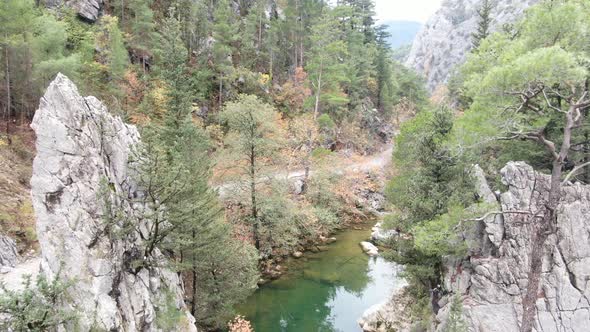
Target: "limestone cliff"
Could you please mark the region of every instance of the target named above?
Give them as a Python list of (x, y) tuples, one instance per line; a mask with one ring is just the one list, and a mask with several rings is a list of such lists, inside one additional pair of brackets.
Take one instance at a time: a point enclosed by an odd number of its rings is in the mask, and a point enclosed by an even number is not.
[[(501, 195), (498, 208), (504, 213), (500, 218), (492, 217), (484, 219), (485, 237), (483, 242), (492, 247), (489, 254), (473, 255), (467, 260), (455, 265), (449, 265), (445, 278), (445, 288), (452, 293), (444, 298), (437, 319), (440, 324), (437, 330), (443, 332), (450, 306), (447, 304), (452, 296), (460, 296), (463, 304), (463, 315), (470, 331), (503, 332), (517, 331), (522, 313), (522, 299), (526, 291), (532, 233), (526, 212), (538, 211), (546, 199), (550, 177), (536, 172), (530, 166), (520, 162), (511, 162), (502, 169), (503, 182), (509, 190)], [(588, 331), (590, 319), (590, 186), (577, 183), (563, 188), (557, 215), (557, 232), (549, 237), (544, 250), (543, 271), (537, 302), (536, 331)]]
[(88, 21), (93, 22), (97, 20), (102, 11), (104, 3), (104, 0), (41, 0), (45, 5), (46, 7), (53, 8), (59, 7), (64, 5), (72, 9), (82, 18)]
[[(34, 160), (31, 190), (37, 225), (37, 231), (42, 257), (42, 272), (52, 278), (58, 276), (74, 283), (68, 290), (69, 305), (79, 316), (80, 330), (87, 331), (93, 329), (112, 331), (152, 331), (171, 330), (160, 326), (162, 316), (172, 308), (180, 310), (181, 318), (172, 330), (195, 331), (194, 319), (184, 308), (181, 282), (176, 274), (158, 264), (137, 270), (130, 266), (131, 257), (136, 257), (142, 244), (141, 224), (136, 231), (123, 239), (115, 236), (108, 236), (105, 227), (106, 212), (100, 192), (101, 184), (106, 182), (111, 193), (109, 198), (127, 214), (144, 207), (130, 205), (129, 200), (117, 198), (125, 196), (134, 197), (139, 194), (128, 168), (129, 157), (133, 147), (140, 139), (137, 129), (112, 116), (101, 102), (93, 97), (80, 97), (76, 87), (68, 78), (59, 74), (47, 90), (35, 115), (32, 126), (37, 136), (37, 154)], [(161, 254), (155, 253), (155, 260), (163, 261)]]
[[(405, 65), (415, 70), (426, 78), (428, 89), (432, 92), (441, 84), (445, 84), (456, 66), (464, 62), (467, 54), (472, 49), (472, 34), (476, 29), (479, 19), (477, 12), (483, 0), (444, 0), (440, 9), (426, 23), (415, 39)], [(493, 6), (492, 14), (493, 20), (491, 24), (492, 31), (497, 30), (507, 23), (512, 23), (522, 16), (523, 11), (530, 6), (540, 1), (538, 0), (490, 0)]]

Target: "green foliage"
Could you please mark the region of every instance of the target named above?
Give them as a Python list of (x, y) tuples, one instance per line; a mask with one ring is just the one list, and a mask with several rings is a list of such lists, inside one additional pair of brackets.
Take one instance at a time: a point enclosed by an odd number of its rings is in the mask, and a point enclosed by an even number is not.
[[(265, 103), (255, 96), (251, 95), (240, 95), (237, 100), (227, 103), (223, 111), (220, 115), (220, 120), (226, 124), (229, 130), (226, 142), (231, 155), (235, 158), (249, 162), (251, 157), (268, 157), (273, 155), (279, 146), (277, 131), (279, 130), (276, 122), (279, 118), (278, 113), (273, 109), (271, 105)], [(252, 167), (260, 167), (255, 164)]]
[(197, 298), (194, 314), (199, 324), (210, 329), (218, 329), (226, 327), (225, 323), (235, 316), (234, 306), (244, 301), (256, 289), (259, 278), (257, 264), (259, 257), (257, 250), (251, 245), (238, 241), (220, 237), (208, 250), (207, 254), (199, 255), (195, 263), (196, 290)]
[(405, 232), (418, 222), (432, 219), (446, 212), (449, 205), (468, 205), (473, 199), (471, 180), (467, 170), (467, 165), (464, 161), (457, 157), (448, 142), (453, 125), (453, 115), (451, 111), (445, 108), (440, 108), (435, 111), (423, 111), (402, 126), (400, 134), (397, 139), (394, 160), (397, 166), (404, 170), (401, 174), (395, 177), (387, 186), (386, 193), (389, 199), (400, 210), (398, 226)]
[(318, 117), (317, 121), (320, 128), (320, 129), (325, 130), (333, 130), (336, 126), (335, 122), (332, 119), (328, 114), (322, 114), (322, 115)]
[(431, 220), (425, 221), (414, 226), (411, 231), (414, 236), (414, 244), (416, 248), (427, 255), (438, 256), (445, 256), (449, 255), (459, 257), (467, 255), (467, 248), (469, 244), (465, 241), (466, 233), (472, 229), (473, 220), (493, 209), (496, 206), (480, 203), (474, 204), (466, 208), (460, 205), (450, 205), (446, 213)]
[(22, 282), (24, 289), (17, 291), (9, 290), (2, 283), (1, 287), (2, 291), (0, 295), (0, 312), (5, 316), (0, 322), (0, 326), (3, 330), (19, 332), (30, 331), (45, 331), (55, 329), (66, 324), (71, 324), (75, 323), (76, 315), (65, 307), (65, 301), (67, 300), (65, 296), (67, 289), (71, 286), (71, 282), (64, 282), (59, 278), (59, 274), (52, 280), (48, 280), (43, 274), (39, 274), (33, 286), (30, 274), (25, 276)]
[(299, 215), (295, 202), (289, 199), (285, 188), (290, 188), (283, 183), (276, 183), (271, 187), (269, 192), (260, 196), (260, 206), (258, 218), (260, 238), (260, 252), (263, 257), (267, 257), (273, 254), (286, 255), (294, 250), (300, 237), (300, 231), (299, 226), (302, 216)]
[(312, 158), (317, 159), (322, 159), (331, 155), (332, 152), (328, 149), (322, 147), (318, 147), (312, 151)]
[(493, 4), (488, 0), (484, 0), (481, 5), (481, 6), (477, 11), (478, 17), (479, 15), (479, 20), (476, 32), (472, 33), (472, 40), (473, 48), (476, 49), (478, 48), (482, 40), (486, 38), (490, 33), (490, 24), (492, 19), (491, 14), (493, 8)]
[(465, 332), (468, 330), (465, 322), (463, 318), (463, 311), (461, 298), (457, 295), (455, 295), (452, 300), (451, 306), (450, 310), (449, 315), (443, 329), (444, 332)]
[(348, 79), (346, 75), (347, 66), (341, 59), (347, 56), (348, 52), (345, 42), (340, 39), (341, 32), (338, 29), (337, 21), (332, 17), (330, 13), (325, 13), (312, 28), (312, 34), (310, 38), (311, 44), (311, 56), (306, 67), (311, 83), (316, 105), (315, 112), (319, 112), (321, 107), (325, 106), (327, 111), (331, 111), (333, 115), (337, 115), (339, 107), (344, 105), (349, 101), (340, 84), (345, 83)]
[(182, 318), (183, 318), (184, 314), (177, 306), (174, 294), (168, 289), (164, 289), (160, 295), (160, 303), (157, 304), (156, 309), (156, 325), (163, 330), (172, 330), (177, 327)]
[(396, 208), (396, 212), (386, 218), (385, 225), (411, 235), (411, 237), (393, 239), (390, 243), (389, 257), (402, 264), (406, 264), (405, 274), (410, 284), (415, 297), (421, 299), (414, 309), (414, 315), (420, 320), (429, 306), (428, 298), (431, 290), (438, 285), (442, 270), (442, 257), (451, 255), (460, 257), (465, 254), (467, 245), (464, 240), (462, 221), (475, 212), (465, 208), (475, 202), (473, 182), (468, 172), (468, 164), (452, 147), (450, 139), (454, 124), (454, 114), (443, 106), (433, 111), (423, 110), (415, 118), (404, 123), (397, 138), (393, 156), (395, 164), (402, 171), (387, 184), (386, 193), (389, 200)]
[(123, 36), (118, 26), (118, 19), (107, 15), (102, 17), (95, 38), (96, 46), (100, 49), (98, 62), (106, 66), (107, 66), (109, 74), (115, 79), (121, 78), (129, 62), (127, 52), (123, 42)]
[[(588, 35), (588, 24), (586, 18), (590, 10), (584, 1), (569, 1), (545, 2), (531, 8), (523, 21), (515, 25), (516, 34), (506, 31), (494, 34), (483, 40), (477, 52), (471, 55), (459, 73), (463, 82), (458, 90), (460, 94), (470, 105), (464, 116), (458, 120), (456, 128), (457, 143), (474, 156), (478, 156), (482, 163), (491, 169), (498, 168), (503, 162), (512, 157), (529, 162), (540, 169), (548, 169), (551, 165), (550, 156), (542, 145), (534, 142), (510, 141), (498, 142), (496, 138), (513, 136), (519, 133), (544, 133), (546, 139), (560, 144), (564, 115), (553, 110), (552, 106), (567, 108), (567, 101), (557, 95), (569, 95), (573, 86), (580, 94), (584, 89), (588, 75), (587, 65), (588, 47), (580, 39)], [(530, 101), (523, 105), (519, 92), (528, 92), (532, 97)], [(584, 130), (577, 130), (578, 135), (584, 135)]]

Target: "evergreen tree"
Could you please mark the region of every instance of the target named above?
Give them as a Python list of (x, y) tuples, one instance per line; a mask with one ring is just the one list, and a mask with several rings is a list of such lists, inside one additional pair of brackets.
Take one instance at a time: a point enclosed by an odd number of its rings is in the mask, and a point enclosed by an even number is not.
[(487, 38), (490, 33), (490, 26), (492, 19), (491, 13), (493, 8), (493, 4), (488, 0), (483, 0), (481, 7), (477, 10), (477, 14), (479, 18), (478, 24), (476, 32), (472, 34), (472, 45), (474, 49), (477, 49), (483, 39)]
[(383, 112), (387, 110), (388, 112), (393, 106), (394, 101), (393, 99), (395, 91), (393, 79), (392, 62), (392, 55), (387, 40), (390, 36), (386, 29), (386, 26), (380, 26), (376, 28), (377, 55), (375, 60), (376, 64), (375, 65), (377, 76), (377, 97), (376, 95), (377, 102), (376, 104), (378, 109)]
[(344, 105), (348, 102), (348, 98), (342, 90), (341, 83), (346, 80), (346, 67), (343, 60), (347, 53), (345, 44), (340, 38), (340, 32), (337, 25), (337, 21), (329, 14), (324, 14), (312, 29), (310, 57), (308, 61), (306, 70), (308, 71), (314, 96), (314, 119), (318, 118), (323, 103), (329, 107), (334, 107)]
[(260, 250), (261, 242), (261, 220), (259, 212), (259, 205), (260, 201), (258, 184), (261, 170), (266, 159), (272, 156), (276, 152), (278, 145), (276, 134), (278, 130), (277, 122), (279, 115), (271, 106), (263, 102), (255, 96), (249, 95), (240, 95), (236, 101), (227, 103), (221, 115), (221, 120), (228, 124), (229, 132), (226, 142), (230, 156), (234, 159), (248, 179), (248, 186), (250, 205), (250, 215), (255, 241), (256, 248)]
[(152, 234), (153, 247), (169, 250), (174, 253), (177, 270), (187, 272), (190, 291), (191, 312), (199, 319), (199, 323), (212, 328), (219, 328), (233, 315), (233, 304), (241, 301), (255, 289), (257, 278), (256, 264), (257, 256), (249, 246), (231, 238), (231, 233), (222, 219), (222, 210), (217, 201), (216, 193), (209, 187), (210, 169), (207, 138), (203, 130), (195, 125), (192, 119), (192, 94), (187, 51), (181, 39), (182, 33), (180, 21), (172, 13), (163, 23), (161, 45), (157, 73), (165, 84), (166, 94), (166, 111), (162, 119), (157, 119), (145, 130), (143, 139), (147, 147), (147, 165), (142, 172), (143, 183), (150, 183), (154, 196), (159, 198), (150, 205), (162, 205), (165, 216), (161, 221), (157, 234)]
[(213, 52), (215, 70), (217, 74), (218, 88), (218, 103), (220, 107), (223, 105), (224, 81), (226, 85), (229, 77), (232, 73), (234, 68), (233, 66), (234, 44), (238, 35), (238, 26), (234, 20), (234, 16), (231, 12), (230, 3), (226, 0), (219, 0), (215, 7), (214, 16), (214, 22), (212, 28), (212, 33), (214, 40), (212, 54)]

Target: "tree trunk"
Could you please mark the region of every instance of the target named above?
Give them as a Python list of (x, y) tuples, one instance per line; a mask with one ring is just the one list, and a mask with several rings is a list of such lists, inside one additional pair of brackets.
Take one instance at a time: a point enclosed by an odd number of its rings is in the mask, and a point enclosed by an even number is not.
[(318, 76), (317, 84), (317, 88), (315, 100), (314, 113), (314, 121), (317, 120), (318, 115), (319, 111), (319, 106), (321, 94), (322, 79), (323, 63), (323, 58), (320, 63), (320, 68)]
[(250, 149), (250, 180), (251, 198), (252, 210), (253, 228), (255, 240), (255, 245), (256, 249), (260, 249), (260, 245), (259, 226), (257, 205), (256, 198), (256, 181), (255, 162), (256, 154), (255, 156), (254, 146), (252, 145)]
[[(6, 83), (7, 97), (7, 101), (5, 111), (5, 115), (4, 117), (6, 121), (6, 134), (9, 146), (12, 143), (10, 137), (10, 121), (12, 101), (11, 94), (10, 73), (9, 51), (8, 44), (5, 44), (5, 67), (6, 65), (5, 72)], [(7, 35), (5, 33), (5, 38), (8, 39)]]
[[(196, 267), (197, 263), (196, 256), (193, 251), (192, 256), (192, 294), (191, 313), (195, 318), (196, 316), (197, 304), (197, 276)], [(194, 230), (192, 233), (193, 241), (193, 243), (195, 243), (196, 233)]]
[(301, 192), (303, 194), (307, 191), (308, 185), (308, 180), (310, 176), (311, 159), (312, 155), (313, 140), (312, 135), (312, 131), (308, 129), (307, 135), (308, 133), (307, 152), (307, 153), (304, 160), (304, 177)]
[(560, 200), (561, 192), (561, 183), (562, 169), (563, 165), (567, 159), (571, 145), (572, 131), (575, 125), (574, 115), (579, 111), (576, 105), (572, 105), (566, 114), (566, 124), (564, 128), (563, 138), (563, 142), (559, 151), (556, 151), (555, 145), (546, 144), (543, 136), (539, 136), (539, 140), (544, 143), (548, 150), (554, 157), (552, 165), (552, 169), (550, 189), (543, 216), (539, 224), (535, 222), (534, 218), (531, 218), (530, 223), (533, 230), (533, 242), (531, 248), (527, 291), (523, 300), (523, 314), (520, 332), (531, 332), (534, 326), (536, 310), (536, 304), (542, 271), (542, 261), (544, 244), (550, 234), (555, 233), (556, 211)]
[(219, 108), (221, 109), (223, 105), (223, 97), (222, 99), (223, 93), (223, 74), (220, 74), (219, 91)]

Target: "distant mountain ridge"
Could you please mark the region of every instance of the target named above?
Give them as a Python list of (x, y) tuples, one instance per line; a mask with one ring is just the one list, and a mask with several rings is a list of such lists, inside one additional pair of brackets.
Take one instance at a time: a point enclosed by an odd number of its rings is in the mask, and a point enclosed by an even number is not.
[(380, 23), (384, 25), (388, 27), (387, 31), (392, 35), (388, 40), (391, 47), (396, 48), (407, 45), (412, 44), (416, 36), (422, 27), (423, 25), (422, 23), (413, 21), (397, 20), (391, 20)]

